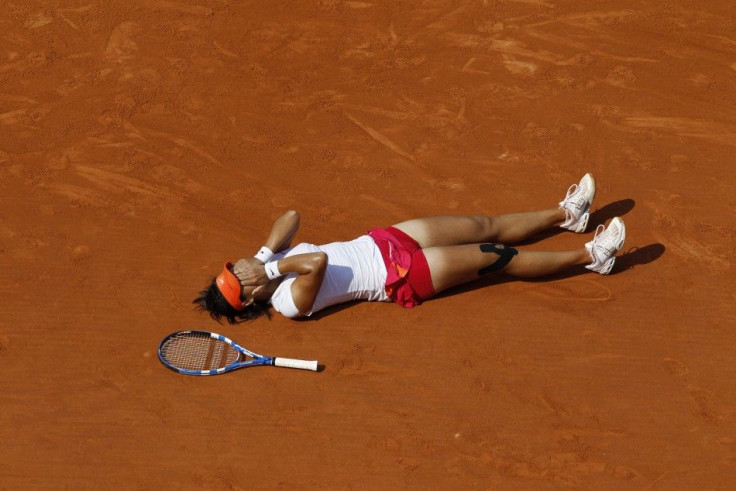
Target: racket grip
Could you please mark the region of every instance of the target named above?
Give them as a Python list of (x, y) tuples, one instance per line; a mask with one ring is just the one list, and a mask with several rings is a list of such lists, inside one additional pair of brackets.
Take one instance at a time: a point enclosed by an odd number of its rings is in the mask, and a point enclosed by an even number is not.
[(280, 358), (278, 357), (274, 359), (274, 366), (307, 370), (317, 371), (318, 367), (318, 361), (309, 361), (294, 359), (284, 358)]

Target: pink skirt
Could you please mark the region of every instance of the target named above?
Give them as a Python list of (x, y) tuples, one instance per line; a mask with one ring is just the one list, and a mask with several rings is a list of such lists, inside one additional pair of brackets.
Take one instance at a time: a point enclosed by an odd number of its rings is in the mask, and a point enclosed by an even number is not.
[(435, 292), (432, 284), (431, 273), (425, 256), (419, 244), (407, 234), (394, 227), (388, 227), (384, 229), (379, 228), (371, 229), (368, 233), (373, 239), (381, 252), (387, 271), (387, 276), (385, 289), (386, 293), (391, 300), (405, 308), (411, 308), (434, 296)]

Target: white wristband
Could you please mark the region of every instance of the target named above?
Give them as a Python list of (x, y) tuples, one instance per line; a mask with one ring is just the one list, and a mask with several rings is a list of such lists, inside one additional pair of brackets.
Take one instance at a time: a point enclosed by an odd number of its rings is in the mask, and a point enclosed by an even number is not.
[(265, 264), (265, 268), (266, 274), (269, 279), (274, 279), (283, 276), (278, 267), (278, 261), (273, 261)]
[(262, 246), (260, 250), (258, 252), (254, 257), (260, 261), (265, 264), (272, 257), (274, 253), (268, 247), (264, 246)]

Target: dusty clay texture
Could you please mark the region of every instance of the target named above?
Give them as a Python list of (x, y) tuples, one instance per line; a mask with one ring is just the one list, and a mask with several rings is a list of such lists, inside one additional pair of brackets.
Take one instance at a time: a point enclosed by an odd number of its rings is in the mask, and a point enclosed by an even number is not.
[[(253, 487), (301, 489), (531, 489), (733, 489), (736, 485), (736, 299), (733, 263), (736, 211), (736, 24), (732, 2), (559, 1), (555, 0), (245, 2), (232, 0), (9, 1), (0, 10), (0, 450), (0, 486), (4, 489), (249, 489)], [(553, 207), (586, 171), (595, 174), (599, 186), (590, 221), (593, 226), (620, 215), (628, 226), (628, 239), (613, 275), (605, 277), (579, 269), (544, 281), (513, 281), (500, 276), (442, 296), (410, 311), (392, 304), (357, 303), (299, 323), (277, 316), (237, 326), (220, 325), (194, 310), (190, 302), (227, 261), (253, 255), (262, 244), (273, 219), (292, 208), (303, 216), (297, 240), (320, 243), (353, 238), (372, 228), (432, 214), (494, 214)], [(179, 329), (212, 329), (264, 354), (320, 360), (326, 370), (316, 373), (260, 367), (210, 379), (180, 376), (160, 366), (155, 350), (162, 336)], [(562, 250), (580, 246), (593, 235), (554, 233), (523, 246), (533, 250)]]

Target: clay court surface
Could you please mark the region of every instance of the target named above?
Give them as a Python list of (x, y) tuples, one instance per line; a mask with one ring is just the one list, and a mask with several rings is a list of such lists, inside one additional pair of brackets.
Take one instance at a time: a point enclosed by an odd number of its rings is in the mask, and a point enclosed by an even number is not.
[[(0, 489), (231, 489), (272, 488), (305, 489), (473, 488), (512, 489), (733, 489), (736, 484), (736, 286), (732, 261), (736, 234), (736, 26), (732, 2), (536, 1), (335, 1), (267, 2), (162, 0), (25, 2), (10, 0), (0, 11), (0, 443)], [(303, 215), (298, 241), (320, 243), (353, 238), (369, 229), (424, 215), (509, 212), (553, 207), (587, 170), (599, 181), (592, 225), (623, 216), (629, 236), (613, 275), (606, 277), (579, 270), (544, 281), (510, 281), (500, 276), (407, 310), (392, 304), (359, 303), (298, 323), (279, 316), (236, 326), (220, 325), (192, 309), (191, 301), (225, 262), (256, 253), (276, 216), (291, 208)], [(320, 373), (261, 367), (212, 378), (183, 377), (161, 367), (155, 352), (160, 338), (179, 329), (212, 329), (264, 354), (319, 360), (326, 368)], [(593, 235), (555, 234), (525, 245), (537, 251), (579, 247)]]

